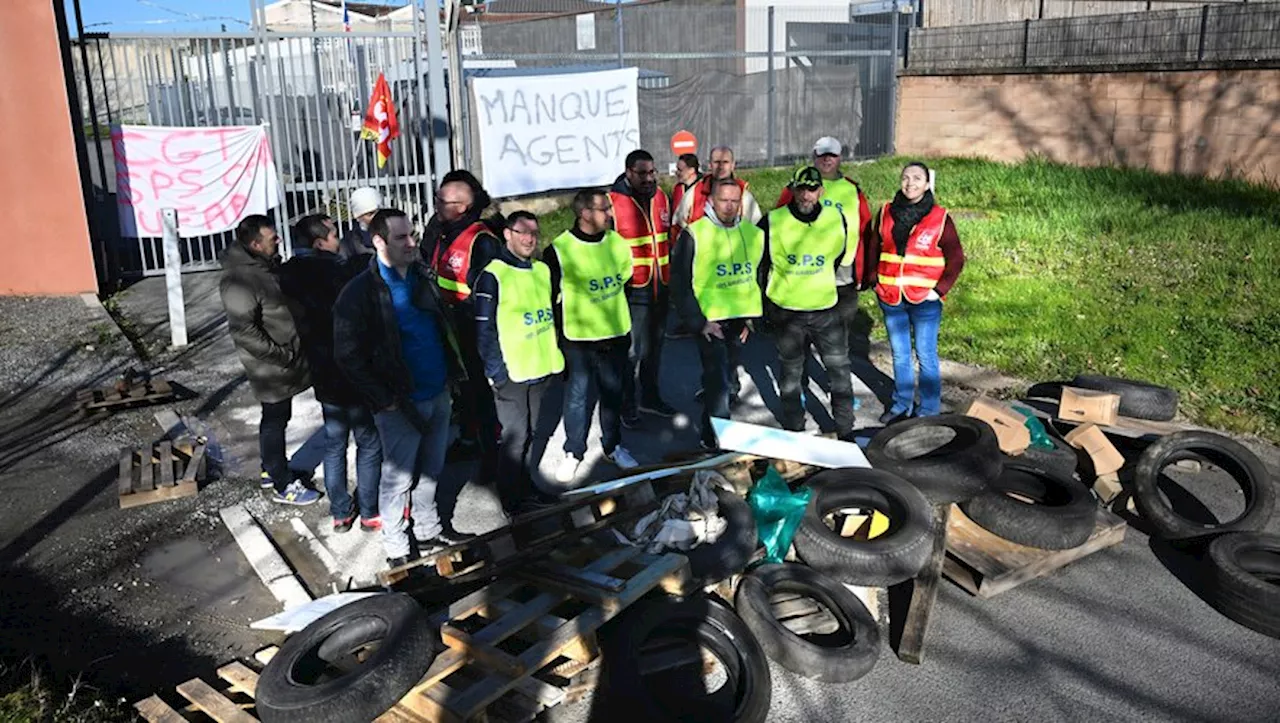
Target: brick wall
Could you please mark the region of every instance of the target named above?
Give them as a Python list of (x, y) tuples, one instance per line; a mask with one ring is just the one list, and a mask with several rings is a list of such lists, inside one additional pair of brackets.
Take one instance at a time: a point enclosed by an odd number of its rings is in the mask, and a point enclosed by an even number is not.
[(897, 152), (906, 155), (963, 155), (1013, 161), (1035, 154), (1071, 164), (1139, 166), (1159, 171), (1199, 175), (1240, 177), (1280, 186), (1280, 69), (1105, 73), (920, 76), (901, 76), (896, 132)]

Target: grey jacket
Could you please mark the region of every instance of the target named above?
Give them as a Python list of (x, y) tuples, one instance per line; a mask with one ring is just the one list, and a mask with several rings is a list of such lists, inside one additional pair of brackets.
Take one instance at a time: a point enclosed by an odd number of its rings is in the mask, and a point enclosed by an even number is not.
[(279, 263), (277, 259), (266, 259), (252, 253), (240, 243), (232, 243), (223, 254), (220, 291), (230, 331), (255, 397), (262, 403), (280, 402), (299, 394), (311, 385), (308, 364), (302, 351), (293, 313), (279, 283), (276, 273)]

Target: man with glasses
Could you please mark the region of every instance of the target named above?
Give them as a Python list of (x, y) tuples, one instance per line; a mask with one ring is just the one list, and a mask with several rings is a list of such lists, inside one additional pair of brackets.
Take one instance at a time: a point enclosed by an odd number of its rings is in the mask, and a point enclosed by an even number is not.
[(640, 148), (628, 154), (625, 160), (625, 172), (617, 177), (608, 194), (613, 211), (616, 230), (630, 246), (632, 269), (626, 292), (632, 323), (629, 368), (624, 379), (623, 425), (631, 429), (639, 425), (639, 411), (670, 419), (677, 411), (662, 399), (658, 387), (662, 348), (670, 301), (669, 232), (670, 210), (667, 194), (657, 185), (657, 173), (652, 155)]
[(457, 334), (468, 378), (459, 390), (460, 423), (464, 436), (476, 440), (480, 458), (477, 480), (482, 484), (495, 483), (498, 429), (494, 399), (484, 374), (484, 366), (478, 351), (471, 290), (481, 269), (498, 254), (501, 246), (494, 233), (480, 217), (490, 204), (490, 198), (474, 175), (460, 168), (445, 175), (436, 198), (437, 212), (428, 222), (422, 248), (423, 257), (435, 275), (443, 301), (452, 311), (458, 321)]
[(575, 215), (574, 227), (558, 236), (543, 254), (550, 273), (552, 288), (568, 371), (563, 413), (566, 436), (565, 458), (557, 470), (556, 481), (565, 486), (574, 482), (585, 454), (592, 410), (588, 405), (588, 389), (594, 380), (599, 391), (602, 444), (606, 459), (624, 470), (638, 466), (635, 458), (620, 444), (623, 378), (629, 368), (628, 355), (632, 325), (625, 290), (633, 270), (630, 244), (611, 228), (613, 212), (606, 193), (595, 188), (578, 191), (571, 204)]
[(554, 502), (554, 496), (539, 494), (532, 473), (538, 461), (530, 458), (541, 404), (552, 377), (564, 371), (564, 358), (558, 346), (552, 307), (552, 284), (548, 266), (533, 258), (539, 242), (538, 222), (534, 214), (521, 210), (509, 215), (503, 232), (505, 243), (498, 256), (488, 263), (478, 276), (474, 290), (478, 344), (486, 375), (492, 387), (501, 431), (498, 445), (497, 492), (507, 518), (512, 518), (541, 504)]

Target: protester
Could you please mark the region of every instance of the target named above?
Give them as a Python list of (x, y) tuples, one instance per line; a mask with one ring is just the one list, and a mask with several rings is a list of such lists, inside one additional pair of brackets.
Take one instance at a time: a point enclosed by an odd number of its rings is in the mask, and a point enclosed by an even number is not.
[(477, 441), (479, 456), (477, 479), (484, 484), (493, 484), (497, 466), (498, 425), (493, 393), (485, 377), (476, 339), (475, 311), (470, 292), (482, 268), (499, 253), (501, 246), (492, 229), (481, 217), (492, 201), (474, 175), (465, 170), (454, 170), (445, 175), (436, 198), (437, 210), (428, 223), (422, 251), (429, 267), (434, 271), (443, 301), (457, 320), (456, 331), (468, 378), (459, 388), (460, 422), (464, 435)]
[[(367, 186), (358, 188), (351, 193), (348, 202), (349, 216), (357, 222), (342, 238), (338, 254), (343, 262), (351, 262), (361, 257), (370, 257), (374, 252), (369, 232), (369, 224), (373, 216), (383, 205), (381, 194), (375, 189)], [(368, 263), (366, 258), (361, 263)]]
[(759, 318), (762, 310), (761, 292), (756, 274), (764, 250), (764, 235), (760, 228), (743, 221), (740, 215), (742, 190), (731, 178), (713, 181), (709, 203), (712, 208), (682, 233), (675, 244), (672, 274), (672, 292), (677, 311), (687, 327), (700, 330), (697, 339), (704, 391), (700, 441), (704, 448), (713, 449), (718, 445), (709, 417), (729, 418), (730, 397), (737, 394), (737, 367), (732, 361), (737, 355), (730, 352), (745, 342), (750, 330), (750, 319)]
[(629, 367), (628, 356), (631, 319), (625, 294), (626, 285), (633, 272), (630, 245), (611, 228), (612, 209), (605, 191), (590, 189), (577, 192), (573, 200), (574, 226), (556, 238), (543, 254), (550, 272), (556, 316), (568, 370), (563, 413), (566, 436), (565, 458), (557, 470), (556, 481), (566, 485), (574, 481), (585, 454), (591, 415), (588, 393), (593, 380), (598, 387), (603, 451), (606, 459), (623, 469), (637, 467), (636, 459), (620, 444), (623, 378)]
[(670, 303), (669, 230), (670, 211), (667, 195), (657, 184), (657, 173), (652, 155), (639, 148), (628, 154), (625, 160), (626, 171), (618, 176), (608, 194), (612, 206), (616, 232), (630, 245), (632, 268), (626, 294), (631, 317), (631, 343), (629, 351), (629, 367), (623, 381), (623, 425), (632, 428), (639, 426), (639, 411), (662, 417), (673, 417), (677, 411), (662, 399), (659, 390), (659, 374), (662, 348)]
[(420, 554), (470, 539), (440, 518), (436, 498), (437, 485), (444, 465), (451, 408), (449, 384), (466, 378), (455, 336), (444, 312), (438, 290), (422, 262), (407, 216), (397, 209), (382, 209), (371, 219), (370, 230), (376, 253), (374, 260), (342, 290), (334, 310), (335, 360), (373, 412), (383, 452), (379, 506), (384, 515), (382, 528), (384, 550), (391, 568), (405, 564), (415, 552)]
[[(822, 175), (824, 189), (821, 202), (826, 206), (833, 206), (844, 214), (849, 232), (849, 248), (840, 267), (835, 270), (838, 299), (836, 308), (846, 327), (852, 353), (863, 358), (869, 356), (871, 319), (858, 305), (858, 291), (867, 269), (875, 263), (874, 258), (868, 258), (866, 251), (869, 244), (861, 242), (871, 222), (871, 212), (867, 199), (856, 182), (841, 173), (840, 164), (843, 148), (838, 140), (828, 135), (816, 140), (813, 150), (813, 164)], [(785, 207), (794, 198), (791, 189), (784, 188), (775, 207)]]
[(273, 222), (267, 216), (255, 214), (242, 219), (236, 230), (236, 240), (228, 246), (221, 259), (220, 295), (227, 317), (229, 330), (254, 394), (261, 405), (259, 444), (263, 471), (262, 486), (274, 490), (273, 500), (281, 504), (308, 505), (318, 501), (320, 494), (297, 481), (289, 468), (285, 448), (285, 432), (291, 416), (293, 397), (307, 389), (311, 383), (307, 359), (301, 348), (295, 321), (295, 313), (281, 289), (276, 272), (280, 264), (278, 253), (279, 239)]
[[(700, 162), (695, 153), (685, 153), (678, 157), (676, 165), (676, 182), (671, 193), (671, 202), (670, 206), (673, 210), (672, 224), (669, 235), (673, 240), (679, 237), (683, 229), (674, 222), (674, 210), (678, 208), (685, 193), (691, 189), (698, 181), (700, 176)], [(667, 334), (667, 338), (674, 339), (687, 338), (693, 336), (693, 330), (686, 329), (682, 318), (678, 313), (673, 327)]]
[(750, 191), (747, 180), (735, 178), (734, 173), (736, 166), (733, 150), (727, 146), (718, 146), (712, 149), (710, 156), (711, 171), (701, 179), (682, 195), (681, 201), (674, 215), (674, 224), (683, 228), (700, 218), (706, 213), (706, 202), (710, 196), (710, 184), (714, 179), (734, 179), (743, 191), (741, 216), (752, 224), (758, 223), (762, 216), (758, 203)]
[[(341, 290), (359, 268), (342, 262), (338, 253), (340, 245), (334, 220), (325, 215), (310, 215), (297, 222), (293, 238), (297, 246), (291, 259), (282, 265), (279, 274), (281, 290), (303, 311), (297, 322), (300, 340), (309, 364), (316, 399), (321, 403), (326, 443), (323, 465), (325, 487), (335, 532), (345, 532), (352, 529), (358, 511), (362, 530), (372, 532), (381, 529), (378, 500), (382, 451), (373, 417), (355, 388), (340, 371), (334, 358), (333, 308)], [(354, 501), (348, 490), (347, 463), (348, 438), (354, 434), (356, 444), (356, 493)]]
[(540, 238), (536, 216), (524, 210), (509, 215), (503, 232), (505, 243), (498, 256), (488, 263), (477, 278), (474, 294), (479, 352), (485, 367), (485, 374), (492, 385), (500, 427), (497, 467), (497, 492), (504, 511), (510, 519), (540, 503), (551, 503), (555, 498), (538, 492), (532, 473), (538, 461), (530, 456), (542, 402), (553, 377), (564, 370), (564, 358), (558, 346), (553, 312), (551, 274), (546, 264), (533, 258)]
[(765, 234), (766, 251), (762, 259), (760, 276), (776, 333), (780, 368), (778, 381), (782, 412), (781, 424), (785, 429), (799, 431), (804, 429), (804, 411), (801, 400), (802, 379), (809, 343), (816, 347), (829, 380), (831, 411), (838, 437), (849, 438), (854, 420), (852, 383), (846, 330), (837, 310), (836, 272), (846, 251), (849, 232), (843, 213), (820, 203), (823, 192), (822, 175), (811, 166), (797, 170), (789, 183), (794, 197), (788, 205), (774, 210), (759, 224)]
[(900, 189), (892, 200), (881, 209), (870, 237), (875, 244), (874, 255), (879, 261), (875, 274), (868, 273), (867, 283), (876, 283), (875, 289), (884, 318), (893, 358), (895, 388), (892, 403), (879, 420), (887, 425), (912, 415), (916, 392), (916, 380), (912, 357), (913, 348), (920, 367), (918, 406), (914, 407), (915, 416), (937, 415), (941, 410), (941, 380), (937, 343), (945, 296), (951, 289), (964, 267), (965, 257), (957, 231), (945, 208), (935, 203), (930, 172), (925, 163), (913, 162), (903, 168)]

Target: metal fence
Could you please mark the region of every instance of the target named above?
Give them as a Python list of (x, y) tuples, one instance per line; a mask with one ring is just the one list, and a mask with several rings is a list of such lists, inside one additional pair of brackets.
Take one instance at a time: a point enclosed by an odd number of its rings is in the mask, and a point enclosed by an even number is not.
[(1280, 2), (1250, 4), (1210, 5), (1184, 9), (923, 29), (910, 33), (906, 67), (912, 73), (997, 72), (1037, 70), (1094, 69), (1109, 67), (1210, 67), (1280, 61)]
[[(309, 213), (326, 213), (337, 219), (343, 232), (351, 225), (346, 202), (352, 189), (366, 185), (378, 188), (387, 200), (422, 221), (432, 212), (434, 169), (449, 169), (448, 130), (443, 87), (433, 100), (426, 77), (430, 44), (439, 56), (439, 44), (423, 31), (362, 33), (280, 33), (263, 31), (260, 24), (254, 33), (168, 36), (160, 35), (82, 34), (72, 50), (90, 154), (90, 177), (95, 190), (94, 239), (103, 248), (112, 277), (163, 274), (162, 238), (120, 238), (115, 195), (115, 168), (109, 129), (114, 123), (192, 127), (267, 124), (285, 202), (275, 213), (288, 249), (290, 223)], [(379, 73), (383, 73), (391, 87), (402, 134), (386, 167), (378, 170), (371, 143), (358, 138), (364, 110)], [(230, 233), (181, 240), (184, 271), (217, 268), (217, 258), (232, 238)]]
[(469, 90), (460, 96), (464, 164), (481, 172), (477, 130), (472, 118), (470, 80), (476, 76), (571, 71), (636, 66), (640, 69), (639, 98), (641, 145), (654, 154), (661, 167), (675, 160), (669, 149), (669, 139), (678, 129), (694, 132), (703, 151), (717, 145), (731, 145), (740, 166), (782, 163), (810, 156), (815, 138), (831, 134), (842, 141), (848, 158), (876, 157), (892, 152), (895, 78), (902, 38), (913, 19), (909, 13), (884, 11), (888, 3), (875, 3), (882, 11), (858, 15), (846, 4), (821, 6), (732, 0), (671, 0), (610, 5), (574, 1), (564, 3), (565, 14), (507, 19), (496, 13), (466, 14), (454, 30), (454, 42), (462, 51), (462, 72)]

